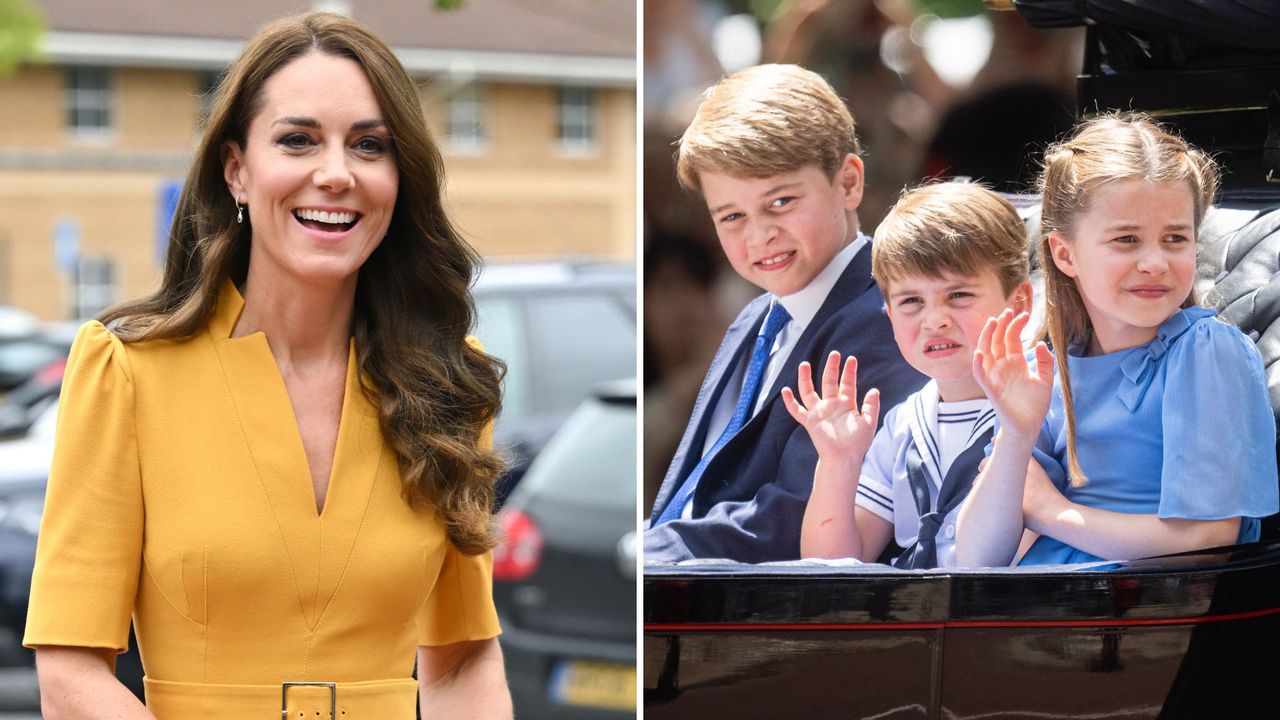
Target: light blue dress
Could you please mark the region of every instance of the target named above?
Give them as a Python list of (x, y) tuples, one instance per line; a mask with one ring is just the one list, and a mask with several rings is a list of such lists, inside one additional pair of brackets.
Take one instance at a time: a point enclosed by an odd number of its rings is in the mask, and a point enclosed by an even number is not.
[[(1276, 425), (1269, 402), (1262, 359), (1255, 345), (1233, 326), (1217, 321), (1212, 310), (1192, 306), (1177, 313), (1158, 327), (1156, 338), (1148, 344), (1106, 355), (1088, 357), (1068, 356), (1077, 427), (1077, 457), (1089, 481), (1083, 488), (1068, 487), (1065, 417), (1056, 373), (1052, 403), (1034, 453), (1049, 476), (1071, 502), (1113, 511), (1202, 520), (1242, 517), (1238, 542), (1257, 540), (1260, 520), (1280, 508), (1276, 459)], [(1022, 565), (1086, 562), (1102, 559), (1043, 535), (1020, 561)]]

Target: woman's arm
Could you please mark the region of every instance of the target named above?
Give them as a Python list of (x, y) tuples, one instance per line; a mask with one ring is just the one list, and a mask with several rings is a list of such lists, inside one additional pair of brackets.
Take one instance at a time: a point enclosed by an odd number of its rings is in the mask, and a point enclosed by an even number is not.
[(109, 649), (56, 646), (39, 646), (36, 650), (36, 659), (42, 716), (48, 720), (155, 720), (154, 716), (147, 710), (134, 694), (118, 681), (114, 674), (115, 650)]
[(1176, 518), (1161, 518), (1154, 514), (1134, 514), (1105, 510), (1073, 503), (1062, 495), (1043, 472), (1034, 467), (1028, 474), (1023, 508), (1028, 529), (1047, 535), (1078, 549), (1107, 560), (1134, 559), (1234, 544), (1239, 531), (1240, 518), (1213, 520), (1192, 520)]
[(505, 677), (502, 653), (497, 638), (484, 640), (466, 641), (439, 646), (418, 646), (418, 672), (421, 715), (424, 720), (457, 719), (464, 720), (512, 720), (513, 708)]

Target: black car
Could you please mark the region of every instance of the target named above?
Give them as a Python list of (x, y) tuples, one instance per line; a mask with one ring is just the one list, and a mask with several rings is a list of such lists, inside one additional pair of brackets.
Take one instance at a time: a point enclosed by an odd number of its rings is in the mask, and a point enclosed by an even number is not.
[(634, 265), (627, 263), (547, 263), (496, 263), (486, 266), (473, 291), (478, 311), (477, 337), (484, 343), (486, 351), (507, 361), (508, 371), (504, 386), (503, 409), (495, 428), (495, 442), (505, 456), (509, 467), (498, 489), (499, 505), (525, 472), (529, 464), (568, 415), (601, 382), (634, 375), (636, 351), (635, 303), (636, 285)]
[(634, 718), (636, 699), (635, 639), (636, 605), (636, 384), (633, 380), (603, 385), (573, 413), (532, 464), (521, 484), (514, 490), (500, 517), (505, 540), (494, 553), (494, 597), (504, 629), (500, 638), (518, 718)]

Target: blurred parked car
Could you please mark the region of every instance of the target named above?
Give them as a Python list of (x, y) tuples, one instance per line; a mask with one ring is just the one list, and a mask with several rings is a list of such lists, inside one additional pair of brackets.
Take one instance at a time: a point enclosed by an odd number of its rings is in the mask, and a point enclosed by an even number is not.
[(518, 718), (631, 718), (635, 717), (636, 527), (636, 382), (631, 380), (603, 385), (574, 412), (539, 455), (499, 516), (505, 539), (494, 554), (494, 596), (503, 626), (501, 641)]
[(495, 426), (495, 443), (508, 459), (509, 469), (499, 489), (500, 501), (519, 480), (528, 465), (571, 411), (601, 382), (636, 374), (635, 266), (628, 263), (497, 263), (486, 266), (474, 289), (478, 313), (477, 335), (489, 353), (503, 359), (508, 365), (502, 412)]

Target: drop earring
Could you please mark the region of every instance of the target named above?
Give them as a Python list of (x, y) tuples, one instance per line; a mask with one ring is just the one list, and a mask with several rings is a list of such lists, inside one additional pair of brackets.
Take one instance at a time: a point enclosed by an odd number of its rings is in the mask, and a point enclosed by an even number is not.
[(237, 224), (242, 224), (244, 220), (244, 213), (246, 206), (242, 202), (242, 198), (236, 198), (237, 218)]

